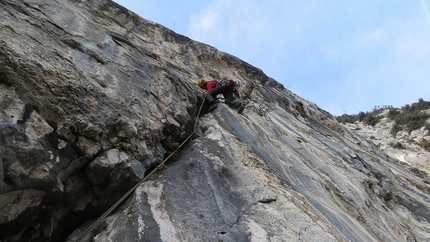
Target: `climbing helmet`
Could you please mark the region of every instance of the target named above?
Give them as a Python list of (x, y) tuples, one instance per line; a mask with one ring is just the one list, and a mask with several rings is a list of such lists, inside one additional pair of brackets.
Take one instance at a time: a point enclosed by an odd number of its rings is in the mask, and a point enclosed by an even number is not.
[(202, 87), (205, 83), (205, 79), (203, 78), (199, 79), (197, 82), (198, 86)]

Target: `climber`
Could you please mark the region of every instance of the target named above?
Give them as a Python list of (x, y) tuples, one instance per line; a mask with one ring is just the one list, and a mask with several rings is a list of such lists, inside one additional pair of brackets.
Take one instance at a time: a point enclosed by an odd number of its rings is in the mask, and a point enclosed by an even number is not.
[(243, 112), (245, 105), (239, 101), (234, 98), (233, 94), (240, 98), (237, 88), (236, 82), (232, 80), (225, 76), (222, 80), (214, 80), (206, 82), (204, 78), (199, 79), (197, 83), (199, 87), (207, 90), (206, 100), (209, 102), (210, 106), (208, 112), (211, 112), (217, 108), (217, 102), (216, 104), (218, 94), (222, 94), (225, 99), (225, 103), (233, 109), (237, 109), (239, 114)]

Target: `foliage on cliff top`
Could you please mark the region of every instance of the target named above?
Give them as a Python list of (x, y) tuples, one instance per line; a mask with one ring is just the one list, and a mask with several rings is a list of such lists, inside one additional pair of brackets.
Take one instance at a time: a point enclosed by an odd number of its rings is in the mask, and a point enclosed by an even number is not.
[(346, 114), (336, 117), (337, 121), (341, 123), (346, 123), (363, 122), (369, 125), (374, 126), (383, 118), (380, 114), (385, 110), (389, 110), (386, 117), (394, 121), (395, 122), (391, 131), (392, 135), (394, 135), (399, 131), (404, 130), (410, 132), (419, 129), (424, 126), (430, 131), (430, 126), (427, 122), (430, 117), (430, 102), (420, 98), (417, 103), (408, 104), (399, 109), (392, 106), (375, 106), (372, 112), (359, 112), (359, 114), (355, 114), (351, 115)]

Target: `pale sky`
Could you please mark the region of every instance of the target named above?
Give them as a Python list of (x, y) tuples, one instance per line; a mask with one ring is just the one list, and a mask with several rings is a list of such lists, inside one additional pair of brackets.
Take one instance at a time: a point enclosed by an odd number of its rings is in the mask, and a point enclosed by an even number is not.
[(144, 18), (158, 23), (178, 33), (207, 44), (237, 57), (262, 70), (265, 74), (281, 83), (288, 89), (334, 115), (349, 114), (357, 114), (361, 111), (371, 111), (375, 106), (391, 105), (397, 108), (418, 101), (419, 97), (430, 102), (430, 0), (362, 0), (356, 1), (334, 0), (257, 0), (193, 0), (189, 1), (145, 0), (113, 0), (119, 4), (129, 9)]

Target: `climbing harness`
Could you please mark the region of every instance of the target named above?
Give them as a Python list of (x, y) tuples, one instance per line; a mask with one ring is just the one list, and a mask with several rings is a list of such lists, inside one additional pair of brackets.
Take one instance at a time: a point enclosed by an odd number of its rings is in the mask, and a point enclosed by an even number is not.
[(157, 170), (162, 169), (165, 167), (165, 162), (171, 158), (191, 137), (195, 132), (197, 124), (198, 118), (200, 115), (201, 110), (203, 106), (204, 102), (204, 97), (203, 100), (198, 112), (194, 125), (193, 131), (191, 133), (179, 146), (154, 169), (140, 181), (125, 194), (119, 199), (101, 216), (87, 229), (84, 232), (75, 242), (79, 242), (87, 236), (95, 227), (99, 225), (102, 220), (103, 220), (115, 210), (130, 194), (134, 192), (136, 188), (142, 184), (143, 182), (147, 180), (149, 176), (156, 172)]

